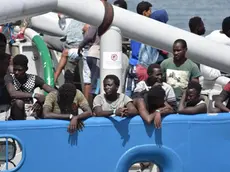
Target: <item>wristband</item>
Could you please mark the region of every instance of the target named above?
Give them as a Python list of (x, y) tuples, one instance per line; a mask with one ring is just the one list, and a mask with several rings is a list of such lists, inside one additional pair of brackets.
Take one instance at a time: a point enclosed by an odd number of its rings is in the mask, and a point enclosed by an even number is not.
[(69, 119), (71, 120), (73, 117), (72, 113), (71, 115), (70, 113)]
[(157, 110), (155, 111), (160, 113), (160, 110)]

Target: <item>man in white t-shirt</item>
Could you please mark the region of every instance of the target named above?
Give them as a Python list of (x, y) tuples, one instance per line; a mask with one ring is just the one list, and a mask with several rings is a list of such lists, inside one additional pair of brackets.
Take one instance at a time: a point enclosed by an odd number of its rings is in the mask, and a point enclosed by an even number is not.
[[(224, 44), (230, 46), (230, 16), (224, 19), (222, 23), (222, 30), (216, 30), (211, 33), (210, 34), (206, 36), (206, 38), (217, 43)], [(220, 70), (203, 65), (201, 65), (200, 68), (201, 72), (204, 77), (204, 79), (208, 80), (212, 80), (216, 79), (221, 76), (221, 74)]]

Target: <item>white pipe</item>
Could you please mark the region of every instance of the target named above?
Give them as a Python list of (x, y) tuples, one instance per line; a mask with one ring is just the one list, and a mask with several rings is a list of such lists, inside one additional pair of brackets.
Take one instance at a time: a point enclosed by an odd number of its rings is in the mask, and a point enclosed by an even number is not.
[(40, 14), (48, 12), (56, 8), (57, 4), (57, 0), (5, 0), (7, 1), (1, 0), (0, 11), (0, 23), (3, 24), (8, 22), (13, 21), (19, 20), (30, 16), (40, 15)]
[[(228, 46), (218, 44), (214, 42), (208, 40), (204, 38), (183, 30), (166, 24), (161, 23), (152, 19), (145, 17), (124, 9), (114, 6), (114, 15), (113, 26), (116, 26), (120, 28), (124, 36), (168, 51), (172, 53), (172, 45), (175, 40), (179, 38), (185, 39), (188, 44), (188, 50), (187, 57), (197, 62), (219, 69), (226, 72), (230, 72), (229, 63), (230, 65), (230, 57), (229, 59), (230, 50)], [(98, 0), (83, 0), (85, 1), (77, 0), (58, 0), (58, 6), (57, 10), (72, 16), (81, 21), (92, 24), (96, 26), (100, 25), (102, 21), (104, 13), (104, 8), (102, 3)]]
[(120, 29), (116, 27), (110, 27), (110, 28), (105, 34), (101, 36), (100, 45), (100, 80), (101, 78), (100, 92), (103, 93), (104, 91), (103, 81), (106, 75), (113, 74), (117, 76), (120, 80), (120, 86), (118, 90), (118, 92), (122, 92), (123, 90), (124, 81), (122, 79), (122, 53), (122, 38)]
[[(230, 65), (230, 57), (229, 59), (230, 50), (228, 46), (215, 43), (204, 38), (175, 27), (158, 22), (151, 19), (121, 8), (114, 6), (114, 15), (113, 26), (116, 26), (120, 28), (124, 36), (165, 50), (171, 52), (173, 42), (179, 38), (185, 39), (188, 44), (188, 52), (187, 57), (197, 62), (219, 69), (226, 72), (230, 72), (229, 63)], [(54, 10), (61, 12), (79, 20), (96, 26), (100, 25), (103, 19), (104, 13), (104, 7), (100, 0), (27, 0), (9, 0), (1, 2), (0, 13), (0, 22), (4, 23), (4, 22), (17, 19), (36, 14)], [(57, 9), (56, 7), (57, 2)]]

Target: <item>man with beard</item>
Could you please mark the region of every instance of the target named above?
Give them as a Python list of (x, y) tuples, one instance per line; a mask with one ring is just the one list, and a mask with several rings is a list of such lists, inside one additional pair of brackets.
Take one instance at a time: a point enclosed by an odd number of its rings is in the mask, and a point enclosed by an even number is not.
[(191, 81), (188, 85), (188, 87), (186, 91), (184, 93), (181, 99), (178, 110), (178, 113), (183, 114), (187, 114), (191, 115), (196, 114), (207, 113), (207, 106), (205, 102), (199, 97), (201, 96), (200, 94), (202, 89), (201, 85), (197, 82)]

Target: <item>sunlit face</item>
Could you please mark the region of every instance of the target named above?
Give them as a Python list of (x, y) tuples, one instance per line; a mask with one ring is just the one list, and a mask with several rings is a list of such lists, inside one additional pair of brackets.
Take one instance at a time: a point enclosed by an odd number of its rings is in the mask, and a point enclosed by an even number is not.
[(182, 44), (183, 43), (178, 42), (173, 45), (173, 50), (174, 60), (176, 61), (180, 61), (185, 58), (185, 53), (186, 55), (187, 48), (184, 48)]
[(118, 87), (115, 85), (114, 80), (110, 79), (105, 79), (103, 83), (104, 85), (104, 90), (106, 95), (111, 95), (117, 93)]

